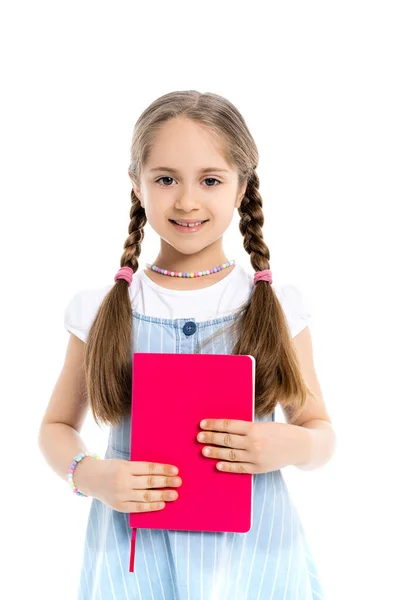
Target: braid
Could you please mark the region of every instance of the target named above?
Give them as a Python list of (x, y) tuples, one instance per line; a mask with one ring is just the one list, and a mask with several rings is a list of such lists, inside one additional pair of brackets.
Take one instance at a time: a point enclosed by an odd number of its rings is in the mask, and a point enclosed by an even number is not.
[[(255, 413), (263, 418), (273, 411), (277, 403), (281, 402), (282, 406), (292, 408), (294, 414), (304, 405), (307, 388), (299, 370), (297, 358), (293, 350), (287, 322), (282, 306), (269, 282), (257, 282), (251, 295), (233, 326), (233, 331), (237, 338), (231, 354), (250, 355), (256, 359), (255, 398)], [(239, 229), (243, 236), (243, 245), (250, 258), (254, 270), (259, 271), (270, 268), (270, 252), (263, 238), (264, 215), (262, 209), (262, 199), (259, 189), (259, 178), (254, 168), (248, 180), (246, 192), (238, 211), (240, 215)]]
[(259, 177), (254, 169), (247, 184), (246, 193), (238, 210), (240, 217), (239, 229), (243, 236), (243, 245), (246, 251), (250, 256), (251, 263), (255, 271), (260, 271), (269, 268), (270, 253), (268, 248), (264, 241), (263, 236), (262, 227), (264, 223), (264, 215), (262, 209), (262, 198), (259, 189)]
[[(98, 311), (88, 336), (85, 355), (85, 373), (87, 381), (88, 400), (92, 410), (95, 422), (99, 425), (103, 423), (115, 425), (129, 412), (131, 399), (133, 319), (131, 301), (127, 281), (118, 278), (105, 297)], [(124, 250), (120, 260), (121, 266), (130, 266), (135, 273), (138, 269), (138, 260), (141, 250), (141, 245), (144, 235), (144, 227), (147, 221), (145, 212), (132, 188), (131, 195), (132, 206), (130, 212), (129, 234), (124, 244)]]
[(134, 273), (138, 270), (138, 261), (141, 251), (141, 246), (144, 236), (144, 228), (147, 221), (147, 217), (144, 209), (141, 204), (132, 187), (131, 194), (131, 200), (132, 204), (130, 212), (130, 221), (128, 229), (129, 234), (124, 244), (124, 251), (121, 258), (120, 267), (129, 266), (133, 269)]

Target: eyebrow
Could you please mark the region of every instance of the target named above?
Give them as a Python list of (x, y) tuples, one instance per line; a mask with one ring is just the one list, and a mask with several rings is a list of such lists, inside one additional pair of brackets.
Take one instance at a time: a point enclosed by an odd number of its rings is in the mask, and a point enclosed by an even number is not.
[[(165, 171), (170, 172), (175, 174), (179, 174), (179, 170), (169, 167), (163, 166), (159, 166), (149, 170), (150, 172), (159, 171)], [(199, 173), (218, 172), (230, 172), (226, 169), (212, 167), (208, 167), (206, 168), (199, 169)]]

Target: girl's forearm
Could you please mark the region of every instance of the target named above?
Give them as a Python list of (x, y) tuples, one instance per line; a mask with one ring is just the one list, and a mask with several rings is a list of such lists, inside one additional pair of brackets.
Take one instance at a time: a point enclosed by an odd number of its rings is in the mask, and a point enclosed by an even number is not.
[[(46, 423), (41, 426), (38, 438), (38, 443), (40, 450), (51, 468), (63, 479), (67, 482), (67, 473), (74, 457), (81, 452), (89, 452), (83, 440), (77, 431), (70, 426), (64, 423)], [(95, 458), (88, 456), (83, 459), (76, 467), (73, 478), (75, 484), (79, 490), (86, 494), (90, 495), (90, 475), (98, 462)]]
[(336, 438), (335, 433), (330, 422), (320, 419), (314, 419), (299, 426), (294, 426), (298, 429), (295, 438), (299, 441), (294, 443), (294, 454), (296, 458), (293, 463), (297, 467), (302, 470), (312, 470), (320, 467), (327, 463), (333, 455), (336, 444)]

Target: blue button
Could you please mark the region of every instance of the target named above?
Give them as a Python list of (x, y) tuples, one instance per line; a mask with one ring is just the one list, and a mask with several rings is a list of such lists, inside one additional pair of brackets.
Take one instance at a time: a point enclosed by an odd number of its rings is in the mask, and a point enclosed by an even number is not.
[(187, 336), (192, 335), (195, 333), (196, 329), (197, 328), (195, 323), (192, 321), (188, 321), (183, 327), (183, 331)]

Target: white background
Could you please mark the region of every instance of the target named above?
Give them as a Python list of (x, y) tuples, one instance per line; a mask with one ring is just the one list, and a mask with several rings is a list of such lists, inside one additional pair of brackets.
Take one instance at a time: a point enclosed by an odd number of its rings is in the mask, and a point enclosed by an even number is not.
[[(297, 283), (307, 295), (313, 310), (312, 332), (316, 368), (338, 439), (336, 455), (324, 468), (305, 473), (289, 466), (283, 472), (299, 511), (330, 600), (399, 598), (398, 561), (399, 518), (397, 489), (399, 396), (397, 370), (399, 362), (398, 222), (400, 146), (399, 107), (399, 20), (396, 2), (206, 2), (200, 3), (162, 2), (39, 2), (3, 2), (0, 15), (2, 103), (1, 113), (2, 407), (2, 506), (1, 515), (2, 597), (9, 599), (38, 596), (43, 600), (75, 598), (90, 499), (78, 498), (47, 465), (37, 446), (37, 430), (63, 363), (69, 333), (63, 329), (64, 306), (78, 289), (112, 283), (120, 259), (129, 221), (130, 187), (127, 171), (132, 130), (137, 117), (156, 97), (173, 90), (193, 89), (218, 93), (232, 100), (246, 120), (260, 151), (259, 173), (265, 213), (264, 236), (271, 252), (271, 268), (276, 280)], [(224, 239), (227, 254), (251, 269), (235, 218)], [(97, 428), (89, 415), (81, 433), (91, 450), (105, 452), (108, 432)], [(155, 258), (159, 243), (148, 225), (139, 265)]]

